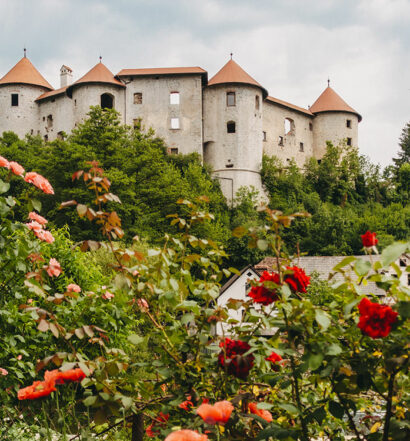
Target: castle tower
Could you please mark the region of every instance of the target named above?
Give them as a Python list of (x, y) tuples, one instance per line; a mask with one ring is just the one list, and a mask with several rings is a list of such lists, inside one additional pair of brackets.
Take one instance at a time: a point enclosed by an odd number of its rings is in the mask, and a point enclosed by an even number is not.
[(268, 93), (260, 84), (244, 71), (236, 62), (230, 59), (214, 77), (210, 79), (204, 91), (204, 162), (212, 165), (214, 177), (220, 180), (222, 191), (228, 200), (232, 200), (241, 186), (253, 186), (263, 195), (260, 173), (263, 152), (262, 143), (263, 138), (262, 125), (262, 104)]
[(35, 102), (36, 98), (45, 92), (53, 90), (53, 88), (44, 78), (25, 55), (9, 72), (0, 79), (0, 108), (2, 111), (0, 114), (0, 135), (5, 131), (14, 131), (19, 137), (23, 137), (28, 133), (36, 135), (39, 121), (38, 108)]
[(60, 69), (60, 87), (62, 88), (68, 86), (72, 81), (72, 69), (69, 67), (65, 65), (62, 65)]
[(112, 72), (100, 61), (93, 68), (77, 81), (67, 87), (66, 92), (67, 96), (73, 100), (73, 112), (74, 124), (80, 123), (86, 116), (89, 111), (90, 106), (94, 106), (98, 105), (104, 108), (114, 108), (122, 114), (125, 114), (125, 86), (122, 82), (115, 78)]
[(315, 116), (313, 127), (313, 144), (314, 148), (313, 153), (315, 158), (319, 159), (326, 153), (326, 141), (330, 141), (336, 146), (343, 142), (354, 147), (358, 147), (358, 124), (362, 118), (360, 114), (346, 103), (329, 85), (309, 109)]

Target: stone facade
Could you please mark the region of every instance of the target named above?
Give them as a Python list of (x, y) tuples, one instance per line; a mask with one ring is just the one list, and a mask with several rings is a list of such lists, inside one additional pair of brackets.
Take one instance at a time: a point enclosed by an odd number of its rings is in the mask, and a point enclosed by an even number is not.
[(0, 81), (0, 134), (6, 131), (13, 131), (22, 138), (27, 134), (39, 135), (49, 142), (68, 133), (84, 120), (91, 106), (99, 105), (117, 110), (123, 123), (146, 130), (153, 128), (158, 136), (164, 139), (170, 154), (196, 152), (211, 166), (228, 200), (232, 199), (241, 186), (253, 186), (263, 194), (260, 172), (263, 153), (277, 156), (285, 165), (293, 159), (301, 168), (309, 157), (320, 159), (326, 150), (326, 141), (330, 141), (337, 145), (341, 142), (357, 147), (358, 141), (358, 126), (361, 116), (349, 106), (329, 86), (310, 109), (305, 109), (269, 96), (266, 90), (231, 59), (209, 82), (206, 70), (198, 68), (124, 69), (115, 76), (100, 62), (82, 77), (71, 85), (72, 69), (64, 65), (60, 70), (61, 88), (54, 91), (27, 58), (23, 58)]

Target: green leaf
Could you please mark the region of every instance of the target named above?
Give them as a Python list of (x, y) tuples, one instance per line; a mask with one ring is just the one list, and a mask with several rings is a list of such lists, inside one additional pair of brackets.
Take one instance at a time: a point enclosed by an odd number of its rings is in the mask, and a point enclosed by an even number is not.
[(0, 194), (5, 193), (9, 190), (10, 186), (11, 185), (7, 182), (3, 182), (5, 181), (0, 180)]
[(318, 308), (315, 312), (315, 319), (318, 324), (319, 324), (323, 331), (326, 331), (328, 328), (331, 322), (331, 321), (328, 315), (323, 311), (319, 309)]
[(87, 211), (87, 206), (82, 204), (78, 204), (76, 208), (79, 215), (81, 217), (85, 216), (85, 215)]
[(315, 370), (319, 368), (322, 362), (324, 357), (323, 354), (315, 354), (311, 353), (308, 359), (309, 368), (314, 371)]
[(366, 260), (359, 259), (355, 261), (354, 269), (356, 273), (359, 277), (362, 277), (368, 274), (368, 273), (371, 268), (371, 264), (370, 262)]
[(185, 314), (181, 317), (180, 322), (183, 325), (185, 325), (192, 321), (194, 321), (195, 317), (196, 316), (192, 313), (188, 313), (186, 314)]
[(34, 209), (39, 212), (41, 211), (42, 205), (40, 201), (35, 199), (31, 199), (31, 203)]
[(260, 239), (258, 240), (257, 241), (257, 247), (262, 251), (266, 251), (268, 248), (268, 242), (266, 240)]
[(329, 404), (329, 411), (335, 418), (342, 419), (344, 414), (344, 410), (343, 408), (338, 402), (334, 401), (330, 401)]
[(273, 404), (264, 402), (260, 402), (257, 404), (257, 408), (262, 409), (268, 410), (272, 408), (273, 406)]
[(320, 407), (313, 412), (312, 417), (320, 424), (322, 424), (322, 422), (326, 417), (326, 412), (324, 408), (322, 407)]
[(132, 344), (137, 345), (141, 344), (144, 340), (144, 338), (136, 334), (132, 334), (127, 337), (127, 338)]
[(338, 271), (346, 266), (356, 260), (357, 259), (353, 256), (350, 256), (345, 258), (340, 262), (333, 268), (334, 271)]
[(397, 260), (408, 248), (410, 245), (409, 243), (405, 243), (395, 242), (384, 249), (381, 255), (381, 260), (384, 268), (388, 266), (393, 262)]
[(406, 319), (410, 317), (410, 302), (406, 301), (400, 301), (398, 304), (398, 312), (401, 318)]
[(97, 396), (89, 396), (83, 400), (84, 405), (89, 407), (95, 404), (98, 398)]
[(130, 408), (131, 407), (133, 403), (133, 399), (131, 397), (123, 396), (121, 399), (121, 401), (123, 405), (126, 410)]
[(293, 415), (298, 415), (300, 412), (297, 407), (289, 403), (280, 403), (278, 406), (283, 409), (287, 411), (289, 413)]
[(342, 349), (338, 344), (334, 343), (328, 347), (327, 352), (328, 355), (339, 355), (342, 351)]

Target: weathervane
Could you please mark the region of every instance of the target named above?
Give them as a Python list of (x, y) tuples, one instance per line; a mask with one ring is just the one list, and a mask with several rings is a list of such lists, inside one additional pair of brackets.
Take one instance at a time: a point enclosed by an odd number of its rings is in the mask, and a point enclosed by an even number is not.
[(327, 84), (328, 82), (328, 87), (330, 87), (330, 79), (328, 76)]
[(233, 54), (231, 51), (230, 56), (230, 57), (232, 61)]
[(101, 64), (102, 62), (102, 56), (100, 54), (99, 58)]
[(25, 47), (24, 46), (23, 52), (24, 50), (24, 58), (26, 58), (26, 51), (27, 51)]

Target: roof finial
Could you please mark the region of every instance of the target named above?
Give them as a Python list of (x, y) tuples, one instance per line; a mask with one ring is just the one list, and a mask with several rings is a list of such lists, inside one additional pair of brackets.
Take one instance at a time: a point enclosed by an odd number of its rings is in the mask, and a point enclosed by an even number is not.
[(330, 79), (328, 76), (327, 84), (328, 82), (328, 87), (330, 87)]
[(26, 53), (27, 51), (25, 47), (24, 46), (23, 52), (24, 50), (24, 58), (26, 58)]
[(101, 64), (102, 62), (102, 56), (100, 54), (99, 58)]
[(232, 61), (233, 54), (231, 51), (230, 56), (230, 57)]

